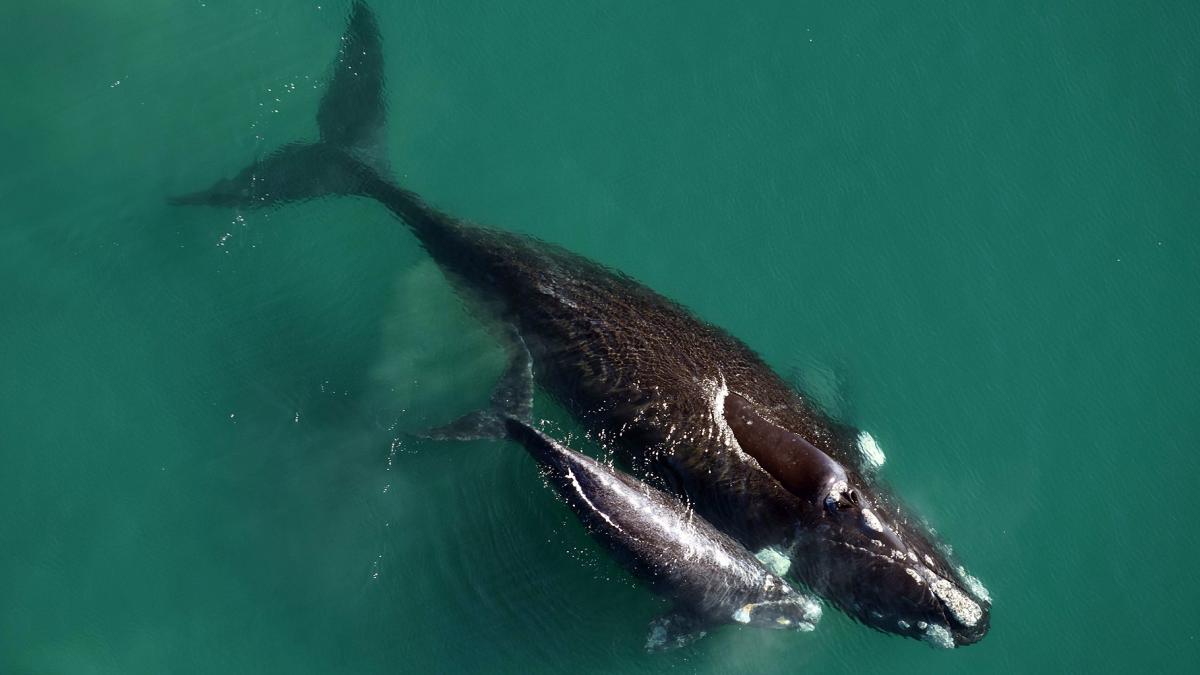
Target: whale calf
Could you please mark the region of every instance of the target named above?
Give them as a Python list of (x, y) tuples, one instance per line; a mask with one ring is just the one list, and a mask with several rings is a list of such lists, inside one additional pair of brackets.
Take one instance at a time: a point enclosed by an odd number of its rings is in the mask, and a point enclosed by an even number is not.
[[(534, 362), (530, 376), (619, 458), (633, 474), (687, 501), (707, 522), (751, 551), (774, 550), (790, 560), (789, 576), (857, 620), (877, 630), (917, 638), (948, 648), (982, 640), (990, 625), (990, 597), (942, 549), (916, 516), (888, 491), (864, 463), (859, 430), (831, 418), (803, 394), (790, 386), (743, 342), (620, 272), (533, 238), (473, 225), (437, 210), (391, 179), (382, 132), (385, 115), (382, 43), (376, 18), (363, 2), (354, 3), (331, 80), (317, 112), (319, 140), (286, 145), (210, 188), (171, 199), (173, 204), (266, 207), (327, 196), (357, 196), (376, 200), (407, 226), (449, 280), (506, 344), (527, 346)], [(439, 430), (445, 438), (496, 437), (504, 422), (495, 416), (469, 415)]]
[(546, 478), (592, 535), (627, 569), (658, 593), (674, 601), (673, 609), (652, 622), (646, 646), (652, 650), (679, 647), (694, 641), (721, 624), (738, 623), (767, 628), (812, 631), (821, 617), (821, 606), (816, 600), (794, 590), (786, 581), (767, 571), (749, 551), (690, 510), (677, 498), (563, 445), (514, 417), (504, 418), (508, 436), (521, 443), (538, 464)]

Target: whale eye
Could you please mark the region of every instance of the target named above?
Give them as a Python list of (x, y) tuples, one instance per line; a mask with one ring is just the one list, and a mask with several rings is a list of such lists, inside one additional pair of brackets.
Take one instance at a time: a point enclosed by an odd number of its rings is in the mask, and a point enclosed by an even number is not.
[(860, 499), (857, 492), (853, 490), (843, 490), (830, 494), (826, 499), (826, 508), (830, 513), (835, 515), (841, 512), (847, 511), (860, 507)]

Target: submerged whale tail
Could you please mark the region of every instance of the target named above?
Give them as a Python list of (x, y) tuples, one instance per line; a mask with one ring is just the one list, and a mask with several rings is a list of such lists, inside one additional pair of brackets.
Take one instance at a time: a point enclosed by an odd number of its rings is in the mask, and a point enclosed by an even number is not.
[(382, 45), (378, 24), (372, 11), (362, 1), (356, 1), (352, 9), (328, 86), (316, 114), (320, 137), (316, 142), (291, 143), (252, 163), (232, 178), (220, 180), (205, 190), (169, 198), (170, 204), (257, 207), (318, 198), (329, 195), (367, 194), (372, 184), (388, 174), (384, 141), (386, 114), (383, 92), (384, 82)]

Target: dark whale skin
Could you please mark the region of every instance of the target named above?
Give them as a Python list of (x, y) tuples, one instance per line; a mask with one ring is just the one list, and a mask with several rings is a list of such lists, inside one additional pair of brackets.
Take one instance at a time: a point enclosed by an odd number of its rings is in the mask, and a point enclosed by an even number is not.
[[(256, 208), (337, 195), (376, 199), (406, 223), (448, 277), (473, 303), (481, 316), (510, 338), (514, 328), (532, 355), (536, 380), (636, 475), (687, 500), (703, 518), (753, 552), (766, 547), (781, 549), (791, 561), (790, 575), (867, 626), (948, 646), (976, 643), (989, 629), (990, 598), (971, 576), (955, 568), (927, 530), (860, 464), (856, 430), (833, 420), (783, 380), (744, 343), (627, 276), (535, 238), (470, 225), (427, 206), (418, 196), (391, 182), (386, 150), (383, 44), (377, 20), (365, 2), (354, 1), (331, 78), (317, 114), (320, 140), (290, 143), (205, 190), (170, 198), (172, 204)], [(824, 468), (822, 476), (774, 476), (763, 467), (795, 467), (795, 451), (815, 460), (807, 465)], [(725, 406), (727, 391), (742, 410), (733, 417), (745, 440), (761, 444), (746, 450), (735, 438)], [(746, 431), (745, 422), (778, 427), (766, 435)], [(836, 487), (836, 494), (806, 494), (802, 486)], [(794, 439), (776, 447), (762, 439)], [(824, 462), (808, 448), (829, 455)]]
[(470, 294), (484, 314), (516, 326), (533, 355), (535, 376), (540, 384), (639, 475), (650, 475), (665, 487), (689, 499), (704, 517), (752, 550), (791, 544), (797, 520), (806, 511), (800, 501), (734, 446), (714, 415), (714, 397), (722, 384), (757, 404), (780, 424), (806, 437), (810, 442), (846, 464), (854, 463), (853, 430), (836, 424), (795, 391), (740, 340), (692, 315), (688, 310), (625, 275), (562, 248), (526, 236), (470, 225), (434, 210), (410, 192), (379, 179), (363, 189), (411, 225), (422, 244), (456, 286)]
[[(927, 639), (941, 646), (972, 644), (988, 631), (988, 602), (971, 595), (982, 616), (965, 626), (931, 590), (929, 578), (947, 580), (963, 595), (964, 580), (918, 521), (861, 467), (855, 429), (835, 421), (788, 384), (743, 342), (624, 274), (552, 244), (530, 237), (467, 224), (427, 205), (415, 194), (364, 170), (360, 194), (378, 200), (408, 225), (451, 282), (470, 298), (483, 319), (515, 326), (533, 355), (535, 379), (638, 475), (688, 500), (701, 516), (754, 552), (770, 546), (788, 552), (793, 577), (864, 624), (883, 631)], [(901, 551), (877, 550), (870, 538), (828, 522), (821, 507), (787, 490), (739, 447), (723, 418), (723, 390), (749, 401), (763, 418), (798, 435), (840, 464), (849, 483), (856, 487), (902, 543)], [(924, 625), (948, 625), (949, 638), (930, 638)], [(927, 578), (914, 583), (910, 566)]]

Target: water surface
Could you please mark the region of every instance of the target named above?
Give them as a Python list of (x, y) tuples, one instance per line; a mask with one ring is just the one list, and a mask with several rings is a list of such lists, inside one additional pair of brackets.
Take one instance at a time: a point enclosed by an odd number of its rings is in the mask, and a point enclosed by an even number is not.
[[(0, 61), (6, 64), (0, 111), (0, 366), (0, 671), (22, 673), (487, 672), (969, 672), (1183, 670), (1197, 662), (1197, 433), (1200, 260), (1200, 10), (1193, 3), (930, 3), (900, 10), (873, 3), (693, 3), (685, 13), (666, 3), (377, 3), (389, 63), (389, 159), (404, 183), (455, 214), (554, 241), (631, 274), (739, 336), (842, 417), (871, 431), (887, 452), (886, 479), (936, 527), (995, 598), (991, 634), (978, 645), (948, 653), (870, 631), (832, 610), (812, 635), (727, 628), (683, 651), (653, 656), (641, 652), (647, 621), (664, 608), (597, 551), (515, 445), (418, 443), (405, 435), (483, 403), (504, 356), (468, 316), (409, 234), (373, 202), (338, 198), (261, 212), (171, 209), (164, 197), (205, 185), (280, 143), (315, 134), (313, 115), (348, 2), (140, 2), (57, 0), (0, 9)], [(576, 427), (547, 399), (536, 406), (568, 432)]]

